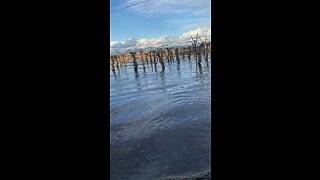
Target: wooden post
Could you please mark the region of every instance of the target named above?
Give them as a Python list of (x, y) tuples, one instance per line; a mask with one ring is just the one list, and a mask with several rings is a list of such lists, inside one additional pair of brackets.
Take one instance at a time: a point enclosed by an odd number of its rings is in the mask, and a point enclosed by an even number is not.
[(114, 64), (115, 64), (114, 60), (115, 62), (114, 56), (112, 54), (111, 59), (112, 63), (111, 61), (112, 65), (111, 63), (112, 67), (113, 72), (115, 69)]
[(152, 51), (153, 53), (154, 64), (156, 67), (157, 62), (156, 55), (156, 51)]
[(201, 57), (201, 53), (202, 55), (201, 50), (202, 50), (200, 45), (197, 49), (198, 49), (198, 53), (197, 51), (198, 57), (198, 63), (201, 63), (202, 62)]
[(163, 53), (164, 53), (161, 49), (160, 52), (159, 57), (160, 59), (159, 58), (162, 68), (163, 72), (165, 69), (165, 65), (163, 59)]
[(150, 63), (152, 66), (152, 51), (150, 49), (149, 53)]
[(117, 55), (114, 56), (114, 57), (116, 61), (116, 66), (118, 70), (119, 68), (119, 60)]
[(175, 48), (175, 53), (176, 59), (179, 65), (180, 61), (179, 54), (178, 55), (179, 51), (178, 48)]
[(145, 55), (147, 65), (148, 63), (148, 53), (146, 51)]
[(188, 46), (188, 58), (189, 62), (191, 59), (191, 55), (192, 51), (191, 46)]
[(132, 52), (130, 53), (131, 55), (133, 60), (134, 70), (137, 75), (138, 70), (137, 72), (138, 68), (138, 63), (136, 61), (136, 52)]
[(193, 39), (192, 35), (191, 37), (193, 41), (192, 43), (194, 51), (196, 62), (198, 57), (197, 50), (197, 45), (198, 35), (197, 33), (197, 38), (195, 39)]
[(205, 42), (205, 59), (207, 63), (207, 65), (209, 65), (208, 60), (208, 52), (209, 54), (208, 50), (209, 52), (208, 42)]
[(126, 55), (127, 54), (123, 54), (121, 55), (122, 57), (122, 63), (125, 67), (126, 69), (126, 57), (125, 59)]
[(144, 51), (140, 50), (140, 54), (143, 67), (144, 72), (145, 70), (145, 62), (143, 56), (143, 52)]
[(181, 49), (181, 52), (183, 60), (185, 59), (185, 48), (183, 46)]

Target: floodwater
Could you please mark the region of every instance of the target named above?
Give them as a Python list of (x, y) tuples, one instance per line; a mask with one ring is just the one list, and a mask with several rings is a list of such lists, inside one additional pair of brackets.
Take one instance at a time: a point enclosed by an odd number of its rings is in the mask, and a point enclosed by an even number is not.
[(190, 62), (187, 58), (184, 61), (182, 58), (179, 65), (176, 61), (172, 62), (165, 61), (165, 70), (163, 71), (160, 63), (157, 64), (157, 70), (154, 69), (154, 65), (146, 64), (145, 69), (139, 64), (138, 74), (136, 74), (132, 65), (128, 64), (126, 67), (116, 68), (114, 73), (110, 68), (110, 115), (111, 119), (110, 126), (110, 180), (151, 180), (162, 179), (171, 176), (191, 176), (198, 173), (208, 172), (211, 168), (211, 73), (210, 58), (208, 64), (202, 59), (201, 67), (192, 58)]

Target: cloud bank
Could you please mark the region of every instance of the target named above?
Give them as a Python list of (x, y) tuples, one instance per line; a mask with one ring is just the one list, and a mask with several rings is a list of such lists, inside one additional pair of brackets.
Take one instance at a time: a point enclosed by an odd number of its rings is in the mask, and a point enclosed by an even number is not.
[(140, 39), (130, 38), (123, 42), (119, 42), (115, 41), (110, 42), (110, 48), (111, 54), (113, 54), (117, 52), (113, 49), (115, 49), (120, 52), (124, 52), (129, 50), (129, 49), (133, 50), (138, 49), (142, 49), (150, 47), (159, 47), (165, 45), (184, 45), (182, 44), (190, 45), (190, 42), (185, 42), (190, 40), (192, 36), (196, 38), (197, 34), (202, 38), (208, 37), (209, 39), (211, 36), (211, 27), (199, 27), (199, 28), (183, 33), (180, 37), (176, 38), (172, 38), (166, 35), (162, 36), (158, 38), (148, 39)]

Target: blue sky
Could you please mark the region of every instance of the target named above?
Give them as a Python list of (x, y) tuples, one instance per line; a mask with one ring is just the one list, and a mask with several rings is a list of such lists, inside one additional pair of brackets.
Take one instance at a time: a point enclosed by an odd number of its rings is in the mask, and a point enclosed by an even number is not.
[(210, 27), (211, 18), (211, 0), (139, 0), (110, 0), (111, 7), (111, 11), (124, 7), (136, 4), (140, 4), (135, 6), (110, 13), (110, 41), (125, 41), (130, 38), (140, 39), (144, 38), (148, 39), (155, 38), (166, 35), (175, 38), (180, 36), (184, 33), (200, 27)]

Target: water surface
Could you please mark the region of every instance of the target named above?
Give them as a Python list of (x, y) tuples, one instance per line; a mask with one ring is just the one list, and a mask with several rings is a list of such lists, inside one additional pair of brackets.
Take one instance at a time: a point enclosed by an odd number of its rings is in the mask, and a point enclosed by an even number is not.
[(193, 60), (180, 60), (180, 64), (176, 62), (165, 62), (165, 71), (158, 62), (155, 70), (154, 65), (147, 64), (144, 69), (140, 63), (137, 75), (134, 71), (132, 65), (128, 64), (126, 67), (116, 68), (114, 72), (110, 70), (110, 115), (111, 119), (110, 126), (110, 180), (148, 180), (159, 179), (170, 176), (186, 176), (207, 171), (211, 168), (211, 74), (210, 59), (208, 65), (205, 60), (200, 65)]

